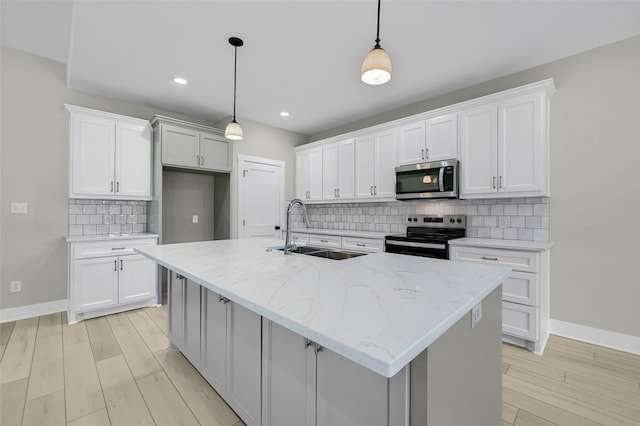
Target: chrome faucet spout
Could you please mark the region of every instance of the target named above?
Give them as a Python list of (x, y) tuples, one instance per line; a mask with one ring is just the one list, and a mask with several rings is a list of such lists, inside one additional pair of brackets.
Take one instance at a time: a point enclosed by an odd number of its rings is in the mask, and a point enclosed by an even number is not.
[(296, 204), (300, 205), (303, 211), (305, 222), (305, 226), (309, 228), (310, 224), (309, 219), (307, 214), (306, 207), (300, 199), (292, 199), (287, 208), (286, 215), (286, 232), (284, 252), (285, 255), (291, 255), (291, 250), (294, 246), (291, 242), (291, 227), (290, 218), (292, 209)]

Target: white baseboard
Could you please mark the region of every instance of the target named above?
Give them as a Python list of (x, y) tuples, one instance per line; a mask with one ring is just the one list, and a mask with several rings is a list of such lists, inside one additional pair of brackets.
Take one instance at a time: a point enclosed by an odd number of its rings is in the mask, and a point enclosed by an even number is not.
[(559, 320), (549, 319), (549, 333), (597, 345), (638, 355), (640, 355), (640, 337), (605, 330)]
[(0, 309), (0, 323), (19, 320), (58, 312), (67, 311), (68, 305), (68, 298), (54, 301), (11, 308)]

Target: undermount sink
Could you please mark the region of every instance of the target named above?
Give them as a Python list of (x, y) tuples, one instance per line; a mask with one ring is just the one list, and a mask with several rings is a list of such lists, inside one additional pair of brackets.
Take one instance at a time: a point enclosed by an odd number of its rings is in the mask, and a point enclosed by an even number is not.
[[(329, 259), (337, 260), (341, 260), (348, 259), (364, 255), (367, 253), (345, 251), (329, 249), (321, 247), (305, 246), (298, 246), (291, 249), (290, 252), (293, 253), (301, 254)], [(284, 251), (284, 247), (277, 247), (276, 250)]]

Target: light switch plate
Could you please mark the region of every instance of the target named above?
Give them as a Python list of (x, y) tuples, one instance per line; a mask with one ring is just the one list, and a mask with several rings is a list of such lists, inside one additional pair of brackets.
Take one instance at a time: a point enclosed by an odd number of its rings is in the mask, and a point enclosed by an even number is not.
[(11, 214), (27, 214), (28, 212), (28, 203), (24, 202), (12, 202), (11, 205)]
[(20, 292), (21, 290), (21, 281), (11, 281), (10, 284), (10, 292)]

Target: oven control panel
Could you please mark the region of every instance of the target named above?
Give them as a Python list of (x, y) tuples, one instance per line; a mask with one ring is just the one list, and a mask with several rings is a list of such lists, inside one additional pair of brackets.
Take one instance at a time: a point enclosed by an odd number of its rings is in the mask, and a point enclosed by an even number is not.
[(411, 215), (407, 217), (407, 226), (414, 226), (452, 228), (466, 228), (466, 215), (444, 215), (440, 216), (426, 215)]

